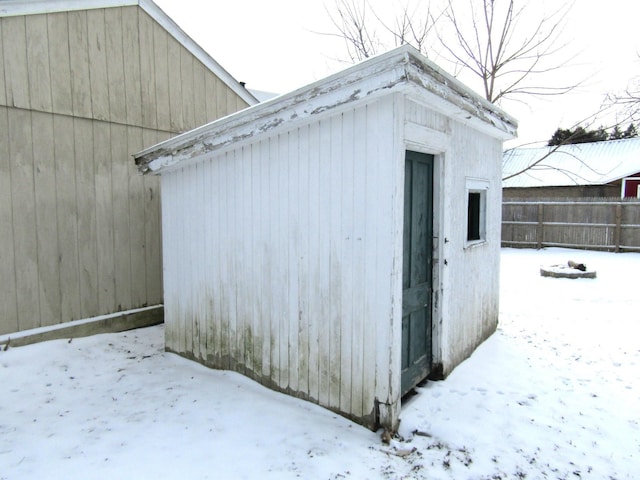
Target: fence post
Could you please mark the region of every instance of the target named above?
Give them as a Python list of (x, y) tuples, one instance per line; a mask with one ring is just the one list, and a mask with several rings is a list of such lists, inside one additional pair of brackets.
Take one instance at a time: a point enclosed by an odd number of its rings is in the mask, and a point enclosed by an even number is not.
[(543, 211), (544, 205), (540, 203), (538, 205), (538, 215), (537, 238), (537, 248), (540, 249), (542, 248), (543, 240), (543, 216), (544, 212)]
[(620, 202), (616, 204), (615, 217), (614, 241), (614, 247), (615, 245), (614, 252), (619, 253), (621, 249), (621, 230), (622, 208), (622, 203)]

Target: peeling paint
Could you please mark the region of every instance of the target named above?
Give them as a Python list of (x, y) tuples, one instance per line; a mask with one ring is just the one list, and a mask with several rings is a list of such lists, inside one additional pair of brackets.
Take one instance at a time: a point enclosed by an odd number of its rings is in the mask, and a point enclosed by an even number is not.
[(152, 168), (163, 175), (162, 186), (168, 349), (216, 369), (232, 369), (272, 389), (316, 403), (371, 428), (397, 429), (400, 412), (400, 355), (402, 236), (404, 154), (409, 141), (428, 146), (448, 164), (439, 177), (438, 233), (451, 239), (437, 256), (450, 261), (435, 261), (438, 283), (434, 298), (439, 347), (435, 373), (445, 374), (495, 328), (493, 302), (485, 300), (496, 293), (493, 283), (472, 284), (493, 274), (491, 262), (497, 252), (489, 248), (465, 249), (465, 174), (491, 174), (492, 185), (499, 185), (500, 141), (506, 130), (493, 127), (484, 119), (499, 121), (500, 111), (459, 88), (456, 82), (425, 67), (415, 68), (410, 49), (389, 55), (286, 96), (226, 118), (138, 155), (139, 169)]
[(209, 152), (229, 146), (284, 127), (287, 123), (326, 113), (355, 101), (387, 91), (415, 85), (450, 103), (452, 108), (457, 108), (469, 114), (482, 125), (503, 132), (504, 138), (514, 136), (517, 126), (515, 120), (442, 71), (412, 48), (406, 46), (350, 68), (343, 72), (291, 93), (252, 107), (171, 139), (135, 155), (135, 162), (142, 174), (156, 173)]

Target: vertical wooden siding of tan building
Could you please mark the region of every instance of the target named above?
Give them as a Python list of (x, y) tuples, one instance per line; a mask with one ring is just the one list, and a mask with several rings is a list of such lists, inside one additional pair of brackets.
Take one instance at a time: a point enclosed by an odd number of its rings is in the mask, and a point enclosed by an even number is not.
[(0, 273), (0, 334), (13, 332), (162, 303), (161, 233), (158, 177), (138, 175), (130, 154), (247, 106), (246, 102), (139, 6), (0, 17)]

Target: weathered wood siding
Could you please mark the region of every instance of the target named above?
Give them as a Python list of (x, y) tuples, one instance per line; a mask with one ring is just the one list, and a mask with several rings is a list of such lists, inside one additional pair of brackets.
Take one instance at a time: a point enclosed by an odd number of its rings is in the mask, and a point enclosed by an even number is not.
[[(487, 338), (494, 332), (498, 325), (499, 313), (501, 174), (502, 141), (482, 134), (459, 123), (454, 123), (452, 128), (451, 149), (447, 153), (444, 168), (450, 169), (445, 181), (443, 214), (447, 217), (447, 227), (443, 235), (450, 241), (443, 246), (443, 258), (448, 261), (443, 270), (443, 360), (444, 376), (464, 360)], [(489, 184), (486, 194), (486, 238), (484, 243), (465, 245), (467, 232), (467, 191), (465, 183), (469, 179), (487, 180)]]
[[(447, 375), (496, 329), (499, 315), (499, 273), (502, 142), (463, 124), (424, 105), (408, 100), (406, 104), (406, 125), (404, 134), (409, 148), (415, 148), (436, 155), (436, 165), (434, 205), (434, 295), (434, 362), (437, 374)], [(488, 181), (486, 204), (486, 242), (467, 245), (467, 179)]]
[(506, 200), (529, 200), (527, 199), (535, 200), (543, 198), (548, 199), (556, 199), (560, 200), (569, 198), (573, 198), (579, 201), (580, 198), (593, 198), (597, 197), (602, 198), (620, 197), (622, 181), (618, 180), (609, 184), (601, 185), (581, 185), (557, 187), (508, 188), (503, 188), (503, 198)]
[(390, 391), (390, 378), (400, 374), (391, 353), (394, 330), (393, 286), (400, 277), (401, 262), (394, 263), (394, 250), (402, 232), (393, 229), (393, 220), (400, 210), (397, 191), (403, 166), (398, 143), (394, 143), (396, 110), (392, 97), (346, 110), (229, 150), (204, 157), (202, 161), (163, 175), (163, 199), (166, 347), (212, 367), (236, 370), (272, 388), (305, 398), (372, 426), (376, 420), (376, 402), (386, 403), (399, 393)]
[(528, 199), (503, 201), (502, 210), (502, 246), (526, 248), (561, 247), (614, 251), (618, 252), (631, 251), (640, 251), (640, 202), (635, 199), (622, 200), (618, 198), (569, 198), (540, 200)]
[(134, 152), (246, 106), (242, 100), (143, 10), (136, 6), (0, 18), (0, 226), (0, 278), (4, 279), (0, 295), (0, 334), (162, 303), (161, 237), (158, 178), (138, 176), (131, 157)]

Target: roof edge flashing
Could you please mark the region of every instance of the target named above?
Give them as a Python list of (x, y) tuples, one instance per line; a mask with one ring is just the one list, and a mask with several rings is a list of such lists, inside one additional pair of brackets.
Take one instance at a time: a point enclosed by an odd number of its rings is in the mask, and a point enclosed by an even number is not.
[[(506, 139), (515, 137), (517, 122), (511, 117), (441, 70), (411, 46), (406, 45), (372, 58), (292, 92), (271, 99), (172, 138), (133, 155), (141, 173), (160, 173), (182, 162), (230, 145), (274, 130), (342, 107), (347, 104), (379, 96), (403, 89), (407, 93), (412, 89), (426, 91), (435, 102), (434, 108), (444, 111), (448, 114), (455, 113), (454, 118), (489, 133), (497, 138)], [(172, 156), (174, 160), (168, 161), (167, 156)]]

